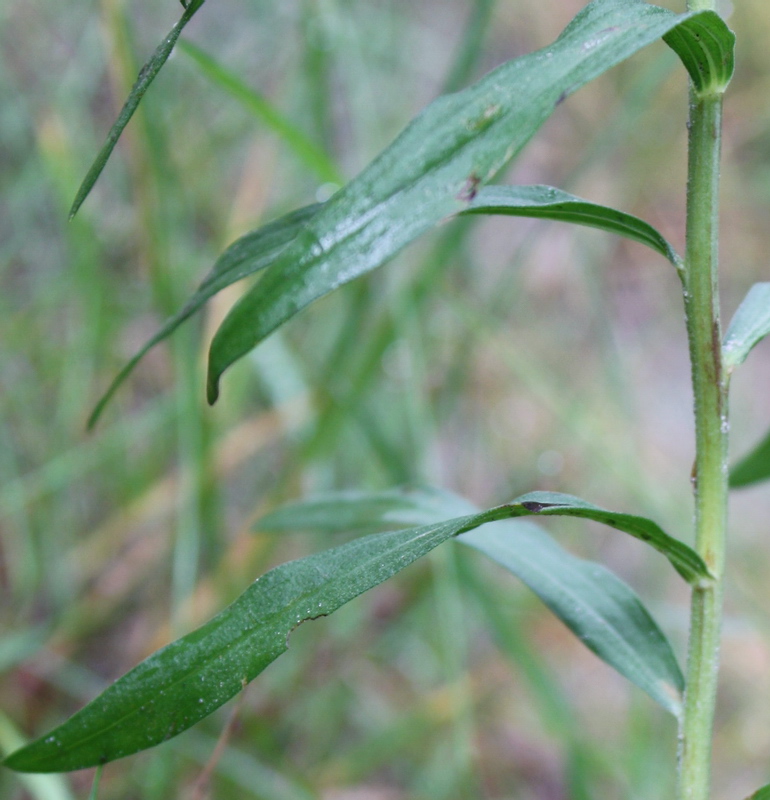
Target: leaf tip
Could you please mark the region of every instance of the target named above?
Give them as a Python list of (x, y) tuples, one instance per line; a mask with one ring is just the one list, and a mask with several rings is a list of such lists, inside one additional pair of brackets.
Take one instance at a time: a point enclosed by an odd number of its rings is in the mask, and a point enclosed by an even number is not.
[(214, 406), (217, 401), (219, 396), (219, 377), (216, 375), (210, 374), (207, 381), (206, 393), (207, 397), (207, 401), (210, 406)]
[(34, 758), (30, 759), (29, 756), (30, 745), (26, 745), (17, 749), (4, 758), (0, 762), (5, 768), (18, 772), (37, 772), (42, 771)]
[(79, 192), (73, 201), (68, 213), (67, 220), (72, 221), (77, 214), (82, 204), (83, 200)]

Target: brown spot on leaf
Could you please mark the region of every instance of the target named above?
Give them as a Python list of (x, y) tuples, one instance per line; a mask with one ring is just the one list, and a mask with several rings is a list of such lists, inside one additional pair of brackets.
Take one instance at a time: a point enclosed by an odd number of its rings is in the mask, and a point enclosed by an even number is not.
[(531, 501), (525, 501), (520, 505), (527, 510), (533, 513), (538, 513), (545, 509), (549, 508), (553, 506), (553, 504), (533, 502)]
[(476, 196), (478, 192), (478, 188), (481, 182), (481, 179), (474, 171), (467, 179), (457, 196), (457, 199), (466, 202), (471, 202)]

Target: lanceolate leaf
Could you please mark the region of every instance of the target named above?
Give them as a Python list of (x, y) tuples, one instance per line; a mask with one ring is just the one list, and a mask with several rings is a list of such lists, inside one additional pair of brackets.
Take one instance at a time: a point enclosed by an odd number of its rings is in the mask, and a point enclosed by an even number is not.
[(227, 701), (287, 649), (288, 635), (304, 621), (324, 616), (403, 569), (445, 540), (485, 521), (482, 513), (422, 527), (364, 537), (325, 552), (279, 566), (258, 579), (234, 603), (202, 627), (153, 654), (53, 732), (8, 756), (4, 765), (25, 772), (62, 772), (94, 766), (152, 747), (184, 731)]
[(650, 225), (638, 218), (615, 209), (592, 203), (563, 191), (548, 186), (537, 185), (533, 186), (488, 186), (479, 191), (462, 214), (494, 214), (543, 218), (598, 228), (639, 242), (653, 249), (671, 262), (677, 269), (681, 269), (681, 259), (661, 234)]
[(764, 282), (753, 285), (737, 310), (731, 322), (723, 341), (723, 355), (725, 368), (731, 370), (744, 362), (752, 348), (760, 341), (770, 333), (770, 283)]
[[(269, 266), (279, 258), (288, 245), (322, 207), (320, 203), (299, 209), (242, 237), (227, 248), (198, 289), (181, 310), (168, 320), (163, 326), (120, 371), (91, 414), (88, 427), (93, 426), (117, 389), (149, 350), (170, 335), (211, 297), (231, 284)], [(550, 219), (598, 228), (645, 244), (666, 258), (679, 269), (682, 262), (669, 243), (649, 224), (631, 215), (587, 201), (552, 187), (544, 186), (491, 186), (482, 188), (461, 214), (496, 214)]]
[(306, 221), (318, 211), (319, 205), (312, 205), (294, 211), (265, 226), (247, 234), (237, 240), (226, 249), (182, 309), (169, 319), (123, 368), (115, 378), (90, 415), (88, 423), (89, 428), (95, 424), (107, 404), (122, 383), (147, 352), (170, 335), (214, 295), (223, 289), (241, 279), (269, 266), (295, 237)]
[(158, 47), (149, 61), (143, 66), (131, 91), (116, 121), (108, 134), (107, 139), (79, 188), (70, 210), (70, 218), (74, 217), (91, 190), (107, 162), (122, 132), (130, 120), (147, 90), (168, 59), (183, 29), (206, 0), (190, 0), (183, 4), (185, 10), (180, 19)]
[[(519, 520), (489, 524), (459, 536), (458, 540), (483, 552), (519, 577), (581, 640), (603, 660), (642, 689), (673, 714), (679, 715), (684, 680), (671, 646), (633, 590), (613, 574), (598, 564), (575, 557), (563, 549), (543, 530), (531, 522)], [(280, 508), (258, 522), (258, 530), (282, 530), (349, 531), (397, 523), (406, 525), (438, 519), (450, 513), (466, 513), (474, 507), (459, 496), (433, 489), (406, 490), (373, 493), (340, 492), (312, 498)]]
[(747, 455), (730, 469), (729, 484), (731, 488), (740, 488), (770, 479), (770, 431), (765, 438)]
[(521, 496), (507, 505), (517, 510), (509, 516), (523, 516), (528, 514), (569, 516), (594, 520), (629, 534), (645, 542), (666, 556), (677, 571), (689, 582), (695, 584), (702, 580), (710, 580), (711, 576), (705, 563), (693, 549), (679, 540), (668, 535), (654, 522), (644, 517), (608, 511), (571, 495), (552, 492), (533, 492)]
[[(316, 530), (337, 531), (350, 530), (365, 521), (368, 526), (378, 525), (411, 524), (430, 521), (451, 514), (469, 513), (475, 507), (455, 495), (437, 490), (419, 489), (370, 494), (364, 493), (336, 493), (307, 500), (279, 509), (257, 522), (259, 530)], [(712, 579), (707, 567), (699, 555), (685, 543), (668, 535), (654, 522), (644, 517), (610, 511), (568, 494), (552, 492), (531, 492), (484, 513), (488, 521), (533, 515), (546, 516), (569, 516), (592, 520), (617, 529), (645, 542), (666, 556), (678, 572), (690, 583)]]
[[(209, 402), (217, 401), (221, 373), (271, 332), (312, 301), (382, 264), (441, 220), (467, 209), (481, 188), (524, 146), (561, 101), (598, 75), (680, 25), (689, 29), (709, 11), (678, 15), (638, 0), (595, 0), (583, 9), (552, 46), (503, 65), (466, 90), (439, 98), (422, 112), (376, 160), (323, 207), (254, 288), (233, 308), (215, 336), (210, 352), (207, 391)], [(689, 44), (699, 41), (695, 35), (684, 37)], [(674, 43), (684, 54), (688, 53), (678, 39)], [(702, 36), (699, 45), (711, 51)]]
[(485, 554), (519, 577), (588, 648), (677, 717), (681, 714), (684, 679), (671, 646), (648, 611), (630, 587), (601, 565), (575, 557), (563, 549), (537, 525), (523, 521), (494, 523), (462, 535), (459, 540)]
[[(451, 514), (470, 513), (475, 507), (455, 495), (437, 490), (395, 490), (375, 494), (349, 492), (329, 494), (290, 505), (271, 513), (258, 522), (259, 530), (285, 530), (298, 529), (334, 531), (352, 530), (352, 525), (364, 523), (369, 527), (432, 521)], [(617, 529), (645, 542), (666, 556), (675, 568), (688, 582), (695, 583), (712, 578), (704, 561), (691, 547), (667, 534), (653, 521), (645, 517), (610, 511), (568, 494), (552, 492), (531, 492), (483, 513), (488, 521), (535, 515), (544, 516), (568, 516), (592, 520)]]
[[(491, 522), (535, 512), (516, 502), (485, 511), (402, 531), (373, 534), (316, 555), (278, 566), (256, 581), (239, 599), (207, 624), (149, 657), (60, 727), (8, 757), (5, 764), (12, 769), (29, 772), (69, 771), (105, 763), (153, 746), (182, 732), (223, 704), (287, 649), (288, 635), (303, 621), (326, 615), (398, 572), (449, 538)], [(577, 501), (570, 507), (594, 509)]]

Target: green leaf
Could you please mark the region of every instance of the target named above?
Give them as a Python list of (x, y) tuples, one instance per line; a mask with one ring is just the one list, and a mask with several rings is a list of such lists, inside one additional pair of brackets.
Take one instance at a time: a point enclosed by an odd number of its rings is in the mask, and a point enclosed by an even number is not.
[(289, 120), (266, 99), (248, 86), (235, 75), (220, 64), (204, 51), (192, 43), (182, 40), (179, 44), (179, 49), (193, 60), (204, 74), (218, 86), (225, 90), (280, 137), (293, 152), (324, 181), (342, 184), (342, 178), (334, 163), (326, 153)]
[(754, 792), (747, 800), (770, 800), (770, 783)]
[(435, 524), (363, 537), (325, 552), (279, 566), (258, 579), (234, 603), (202, 627), (153, 654), (59, 727), (9, 756), (4, 763), (9, 768), (25, 772), (61, 772), (96, 766), (154, 746), (182, 732), (226, 702), (287, 649), (288, 636), (299, 624), (328, 614), (396, 573), (449, 538), (486, 521), (485, 514), (476, 514)]
[(694, 550), (684, 543), (668, 535), (655, 522), (643, 517), (609, 511), (568, 494), (552, 492), (532, 492), (515, 499), (508, 505), (516, 509), (516, 513), (509, 516), (521, 516), (529, 514), (544, 516), (558, 515), (589, 519), (609, 526), (629, 534), (645, 542), (666, 556), (674, 567), (684, 579), (693, 584), (703, 581), (710, 581), (712, 577), (704, 561)]
[(93, 410), (88, 421), (89, 429), (94, 426), (107, 404), (120, 386), (147, 352), (170, 335), (211, 297), (228, 286), (270, 265), (296, 236), (306, 221), (318, 211), (319, 205), (311, 205), (292, 212), (267, 225), (245, 235), (231, 244), (217, 260), (209, 273), (181, 310), (172, 316), (123, 368), (114, 379)]
[(597, 563), (580, 559), (564, 550), (538, 526), (524, 521), (494, 523), (462, 535), (459, 540), (485, 554), (519, 577), (589, 649), (677, 717), (681, 714), (684, 678), (670, 644), (650, 614), (632, 589), (611, 572)]
[(766, 480), (770, 477), (770, 431), (764, 439), (747, 455), (731, 468), (729, 478), (729, 484), (731, 488), (742, 488)]
[(711, 12), (694, 12), (678, 15), (638, 0), (595, 0), (583, 9), (552, 46), (504, 64), (464, 91), (441, 97), (424, 110), (380, 156), (352, 181), (330, 199), (267, 272), (261, 281), (234, 306), (214, 337), (209, 356), (207, 393), (210, 404), (217, 400), (221, 374), (271, 332), (316, 299), (380, 265), (437, 223), (468, 208), (480, 188), (517, 154), (562, 101), (586, 83), (656, 39)]
[(754, 346), (770, 333), (770, 282), (755, 283), (749, 291), (737, 310), (729, 326), (723, 342), (723, 356), (725, 368), (731, 370), (743, 363)]
[(491, 522), (554, 509), (552, 498), (570, 499), (570, 505), (562, 504), (561, 511), (603, 520), (623, 530), (657, 528), (650, 521), (616, 515), (613, 521), (605, 518), (609, 513), (565, 495), (538, 494), (540, 501), (517, 501), (482, 512), (405, 530), (373, 534), (313, 556), (279, 566), (258, 579), (236, 601), (207, 624), (150, 656), (61, 726), (9, 756), (4, 763), (11, 769), (27, 772), (67, 771), (99, 765), (153, 746), (182, 732), (223, 704), (287, 649), (288, 636), (301, 622), (326, 615), (395, 574), (449, 538)]
[(142, 68), (122, 109), (108, 134), (106, 141), (93, 163), (78, 190), (69, 213), (70, 219), (75, 215), (90, 192), (105, 166), (122, 132), (130, 120), (147, 90), (168, 59), (181, 32), (206, 0), (191, 0), (182, 3), (185, 9), (181, 17), (155, 51), (151, 58)]
[(734, 70), (735, 35), (727, 26), (723, 19), (714, 11), (706, 11), (694, 16), (685, 24), (675, 28), (664, 36), (664, 40), (679, 56), (689, 73), (696, 92), (700, 96), (723, 94), (732, 77)]
[[(602, 566), (570, 555), (536, 524), (519, 520), (490, 524), (459, 536), (458, 540), (484, 553), (518, 576), (576, 636), (603, 660), (675, 715), (680, 713), (684, 679), (670, 644), (640, 600), (630, 587)], [(405, 489), (375, 493), (339, 492), (315, 497), (280, 508), (260, 520), (256, 529), (271, 531), (308, 530), (327, 532), (343, 532), (386, 525), (422, 523), (438, 519), (450, 513), (467, 513), (475, 508), (463, 498), (434, 489)]]
[[(412, 524), (445, 518), (450, 514), (468, 514), (476, 508), (455, 495), (434, 489), (406, 490), (375, 493), (342, 492), (325, 495), (282, 507), (257, 522), (258, 530), (318, 530), (330, 532), (356, 530), (360, 524), (370, 528), (398, 524)], [(617, 529), (645, 542), (666, 556), (678, 572), (691, 584), (712, 578), (704, 561), (691, 547), (667, 534), (654, 522), (644, 517), (610, 511), (568, 494), (552, 492), (532, 492), (485, 512), (489, 521), (533, 515), (546, 516), (568, 516), (592, 520)]]
[(653, 249), (672, 263), (677, 269), (681, 269), (681, 259), (663, 236), (649, 224), (636, 217), (615, 209), (595, 204), (550, 186), (535, 185), (531, 186), (489, 186), (478, 191), (463, 214), (492, 214), (544, 218), (597, 228), (637, 241)]
[[(322, 204), (314, 204), (297, 210), (240, 238), (224, 251), (208, 275), (182, 309), (169, 319), (121, 370), (97, 404), (89, 419), (88, 428), (93, 427), (113, 395), (147, 352), (170, 335), (215, 294), (233, 283), (269, 266), (278, 259), (286, 247), (321, 208)], [(649, 224), (631, 215), (587, 201), (549, 186), (494, 186), (481, 189), (462, 214), (496, 214), (550, 219), (599, 228), (645, 244), (666, 258), (680, 270), (681, 260), (669, 243)]]

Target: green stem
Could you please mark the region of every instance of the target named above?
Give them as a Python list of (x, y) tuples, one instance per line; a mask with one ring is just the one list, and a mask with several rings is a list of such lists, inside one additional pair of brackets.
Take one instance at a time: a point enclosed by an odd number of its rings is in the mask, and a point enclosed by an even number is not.
[[(717, 684), (727, 512), (727, 444), (728, 434), (727, 393), (728, 381), (723, 369), (718, 290), (718, 200), (722, 103), (721, 93), (701, 97), (691, 88), (690, 104), (686, 258), (683, 283), (695, 405), (696, 457), (694, 470), (696, 547), (714, 575), (713, 582), (693, 588), (685, 706), (681, 728), (678, 800), (707, 800), (709, 793), (712, 733)], [(692, 10), (714, 9), (714, 2), (692, 0), (687, 6)]]

